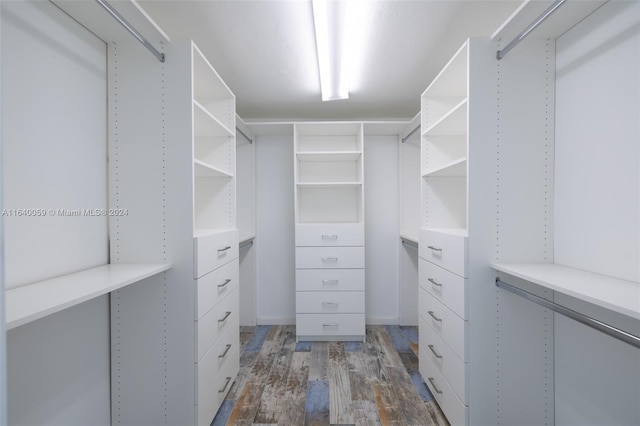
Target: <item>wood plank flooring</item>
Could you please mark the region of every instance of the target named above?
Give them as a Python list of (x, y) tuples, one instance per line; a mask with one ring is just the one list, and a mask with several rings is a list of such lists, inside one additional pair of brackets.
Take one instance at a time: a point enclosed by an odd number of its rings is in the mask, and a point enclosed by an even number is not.
[(366, 326), (366, 342), (295, 342), (295, 326), (258, 326), (254, 327), (241, 327), (242, 348), (239, 375), (211, 426), (232, 425), (363, 425), (399, 425), (406, 426), (449, 425), (418, 372), (418, 335), (416, 327), (385, 326)]

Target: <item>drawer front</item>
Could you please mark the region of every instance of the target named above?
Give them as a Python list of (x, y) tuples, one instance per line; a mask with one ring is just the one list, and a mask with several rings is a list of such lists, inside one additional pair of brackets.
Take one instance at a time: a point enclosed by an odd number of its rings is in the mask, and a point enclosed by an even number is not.
[(296, 247), (296, 268), (301, 269), (329, 269), (352, 268), (357, 269), (364, 268), (365, 258), (364, 247)]
[(434, 231), (420, 230), (419, 255), (420, 257), (462, 277), (467, 277), (467, 237), (459, 235), (455, 235)]
[(327, 224), (302, 224), (296, 225), (295, 234), (296, 246), (364, 246), (364, 223), (344, 224), (337, 224), (329, 223)]
[[(205, 395), (201, 395), (196, 406), (197, 422), (198, 426), (210, 426), (218, 410), (222, 404), (233, 383), (236, 378), (239, 371), (239, 348), (230, 350), (231, 357), (223, 369), (219, 371), (212, 386)], [(232, 355), (231, 351), (236, 351)]]
[(468, 407), (463, 404), (449, 384), (444, 378), (441, 373), (428, 356), (424, 350), (420, 347), (419, 356), (419, 365), (420, 373), (424, 381), (428, 386), (443, 412), (452, 426), (464, 426), (468, 424)]
[(425, 321), (453, 350), (463, 361), (467, 362), (466, 341), (466, 329), (467, 325), (466, 321), (459, 317), (453, 312), (428, 293), (427, 291), (420, 287), (419, 290), (419, 314)]
[(200, 319), (223, 299), (227, 295), (231, 293), (239, 284), (239, 261), (236, 259), (207, 274), (196, 280), (197, 291), (196, 295), (197, 299), (196, 306), (197, 306), (196, 319)]
[(420, 318), (419, 335), (420, 351), (424, 351), (426, 355), (442, 374), (445, 379), (456, 393), (458, 397), (463, 403), (467, 404), (466, 389), (466, 380), (465, 380), (468, 364), (461, 360), (445, 342), (433, 330), (427, 323), (425, 319)]
[(448, 307), (463, 319), (467, 319), (466, 310), (466, 300), (467, 294), (466, 289), (467, 283), (467, 279), (463, 278), (421, 258), (419, 260), (419, 285), (426, 290), (435, 298)]
[(197, 360), (201, 360), (216, 341), (226, 330), (238, 323), (239, 313), (239, 290), (236, 288), (229, 294), (217, 305), (199, 320), (195, 322), (197, 341)]
[(365, 313), (365, 297), (364, 292), (296, 292), (296, 314), (319, 313), (331, 314), (340, 313)]
[(298, 269), (296, 272), (296, 291), (364, 291), (365, 287), (365, 269)]
[(200, 400), (202, 396), (207, 394), (214, 385), (219, 374), (224, 371), (233, 366), (239, 356), (239, 323), (237, 319), (231, 325), (205, 354), (200, 361), (195, 364), (196, 372), (196, 400)]
[(343, 336), (364, 336), (365, 332), (365, 313), (361, 314), (296, 314), (296, 332), (298, 336), (311, 336), (320, 337)]
[(198, 278), (237, 258), (239, 254), (238, 230), (230, 230), (208, 235), (196, 237), (194, 238), (195, 278)]

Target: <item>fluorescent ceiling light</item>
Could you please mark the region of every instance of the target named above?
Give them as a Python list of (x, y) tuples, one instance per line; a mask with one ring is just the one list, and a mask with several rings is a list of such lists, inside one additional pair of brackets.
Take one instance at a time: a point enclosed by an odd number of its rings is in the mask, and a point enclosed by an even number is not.
[(349, 26), (351, 4), (359, 2), (352, 0), (312, 0), (317, 52), (322, 96), (322, 101), (345, 99), (349, 98), (349, 88), (350, 70), (348, 66), (350, 47), (352, 41)]

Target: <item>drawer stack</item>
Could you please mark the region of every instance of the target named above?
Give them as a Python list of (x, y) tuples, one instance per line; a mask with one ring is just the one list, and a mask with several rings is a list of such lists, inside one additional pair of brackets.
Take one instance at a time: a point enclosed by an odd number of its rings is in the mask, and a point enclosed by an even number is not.
[(195, 363), (196, 389), (196, 416), (198, 425), (209, 425), (223, 401), (239, 370), (239, 272), (238, 241), (237, 230), (219, 232), (194, 238), (195, 259), (194, 272), (196, 289), (195, 312), (196, 359)]
[(468, 366), (467, 333), (467, 235), (427, 230), (421, 230), (419, 246), (419, 369), (421, 374), (444, 413), (452, 425), (467, 425), (468, 409), (466, 386), (466, 374)]
[(365, 280), (364, 223), (354, 224), (297, 224), (296, 229), (296, 331), (298, 340), (364, 340), (365, 330)]

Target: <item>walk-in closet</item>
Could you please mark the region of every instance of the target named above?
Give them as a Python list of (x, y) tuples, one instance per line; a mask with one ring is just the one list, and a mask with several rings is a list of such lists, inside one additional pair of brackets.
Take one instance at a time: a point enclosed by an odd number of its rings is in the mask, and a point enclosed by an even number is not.
[(636, 0), (413, 0), (215, 0), (2, 0), (0, 10), (0, 426), (202, 426), (237, 425), (640, 426), (640, 2)]

